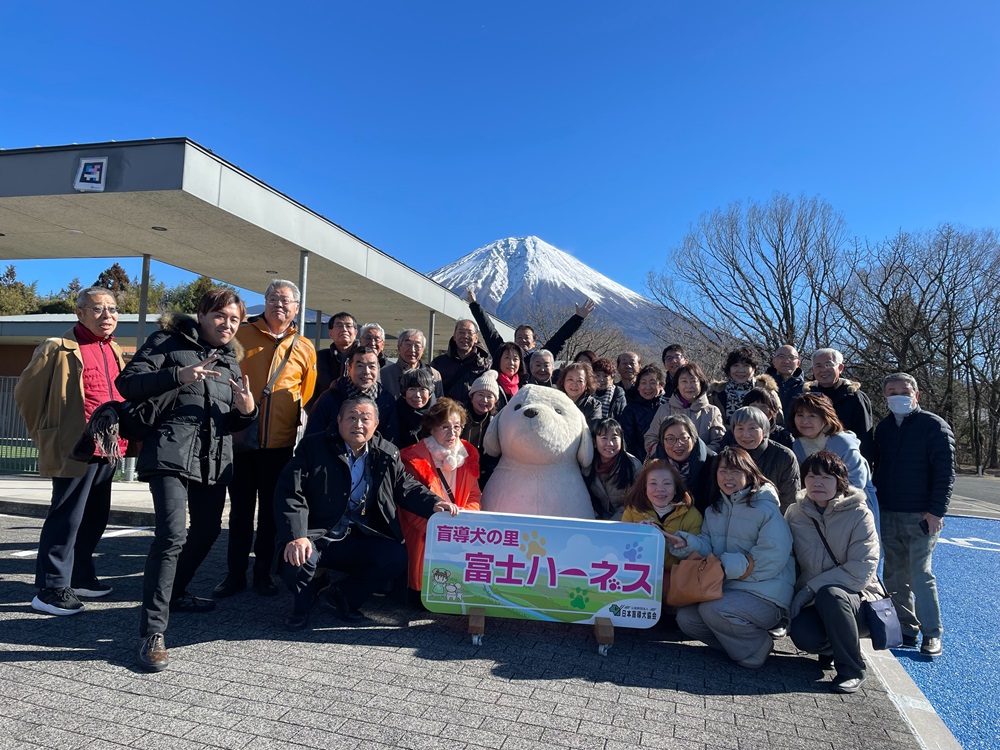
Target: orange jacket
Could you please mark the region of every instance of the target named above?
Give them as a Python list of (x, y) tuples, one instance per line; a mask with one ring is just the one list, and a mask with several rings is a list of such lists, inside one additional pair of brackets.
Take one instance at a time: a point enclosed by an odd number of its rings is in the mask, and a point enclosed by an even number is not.
[(260, 403), (261, 394), (274, 371), (280, 366), (297, 329), (294, 322), (280, 339), (271, 333), (262, 316), (254, 316), (239, 327), (236, 337), (245, 350), (245, 357), (240, 364), (241, 371), (249, 377), (251, 391), (260, 409), (260, 448), (275, 448), (288, 447), (295, 444), (301, 408), (312, 396), (316, 381), (316, 353), (313, 342), (301, 335), (286, 365), (277, 379), (266, 402)]

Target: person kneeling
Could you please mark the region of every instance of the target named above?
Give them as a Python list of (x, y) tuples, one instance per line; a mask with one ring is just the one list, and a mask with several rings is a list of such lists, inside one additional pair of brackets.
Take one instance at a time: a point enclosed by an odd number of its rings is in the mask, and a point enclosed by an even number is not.
[(280, 556), (278, 573), (296, 596), (292, 614), (285, 623), (288, 630), (304, 630), (319, 594), (326, 587), (321, 568), (344, 572), (347, 576), (329, 587), (327, 600), (342, 621), (356, 623), (366, 619), (359, 609), (375, 590), (403, 576), (407, 562), (397, 508), (403, 508), (426, 519), (435, 512), (458, 513), (457, 505), (439, 498), (405, 472), (397, 447), (375, 434), (379, 419), (378, 408), (372, 398), (360, 397), (343, 402), (335, 423), (328, 432), (304, 437), (279, 480), (274, 501)]
[(861, 605), (863, 599), (882, 599), (882, 590), (876, 574), (880, 551), (874, 518), (867, 505), (865, 491), (849, 484), (847, 466), (837, 455), (829, 451), (820, 451), (808, 457), (802, 467), (805, 489), (799, 493), (797, 503), (787, 510), (786, 516), (793, 538), (795, 555), (801, 570), (797, 586), (798, 592), (792, 602), (790, 636), (798, 649), (819, 655), (821, 664), (835, 666), (836, 676), (829, 687), (836, 693), (854, 693), (867, 678), (858, 637), (868, 631)]

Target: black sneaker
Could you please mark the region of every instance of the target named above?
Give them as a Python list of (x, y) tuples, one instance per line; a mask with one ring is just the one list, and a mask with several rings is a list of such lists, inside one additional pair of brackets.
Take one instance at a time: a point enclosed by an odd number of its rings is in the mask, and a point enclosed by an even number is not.
[(41, 589), (31, 602), (31, 607), (37, 611), (59, 616), (75, 615), (83, 612), (85, 608), (83, 604), (69, 587), (49, 588)]
[(98, 598), (106, 596), (112, 592), (112, 587), (101, 582), (96, 578), (89, 581), (78, 583), (73, 583), (72, 586), (73, 591), (77, 597)]
[(169, 607), (170, 612), (195, 613), (206, 613), (216, 609), (216, 602), (212, 599), (195, 596), (187, 592), (184, 592), (177, 597), (171, 600)]

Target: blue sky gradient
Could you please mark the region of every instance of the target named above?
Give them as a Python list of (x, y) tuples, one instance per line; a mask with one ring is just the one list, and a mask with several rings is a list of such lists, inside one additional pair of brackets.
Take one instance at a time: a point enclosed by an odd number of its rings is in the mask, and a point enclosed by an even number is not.
[[(1000, 198), (1000, 3), (958, 2), (813, 3), (789, 2), (604, 2), (138, 3), (17, 3), (4, 8), (5, 46), (0, 69), (0, 148), (185, 135), (419, 271), (428, 272), (498, 238), (534, 234), (638, 292), (700, 214), (742, 199), (767, 199), (774, 191), (821, 196), (844, 214), (851, 235), (876, 240), (903, 230), (926, 230), (946, 221), (973, 228), (996, 227)], [(85, 284), (109, 263), (17, 263), (19, 278), (40, 280), (40, 292), (57, 289), (77, 274)], [(154, 263), (153, 274), (170, 284), (187, 277), (169, 267)]]

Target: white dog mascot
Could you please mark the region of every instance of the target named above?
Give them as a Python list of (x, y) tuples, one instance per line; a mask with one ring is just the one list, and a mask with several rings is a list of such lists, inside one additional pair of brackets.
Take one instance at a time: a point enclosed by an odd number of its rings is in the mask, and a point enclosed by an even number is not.
[(593, 445), (584, 415), (568, 396), (554, 387), (527, 385), (519, 389), (517, 393), (490, 423), (484, 441), (484, 450), (501, 459), (483, 491), (482, 509), (488, 511), (587, 519), (594, 518), (593, 507), (581, 472), (582, 468), (589, 467), (593, 459)]

